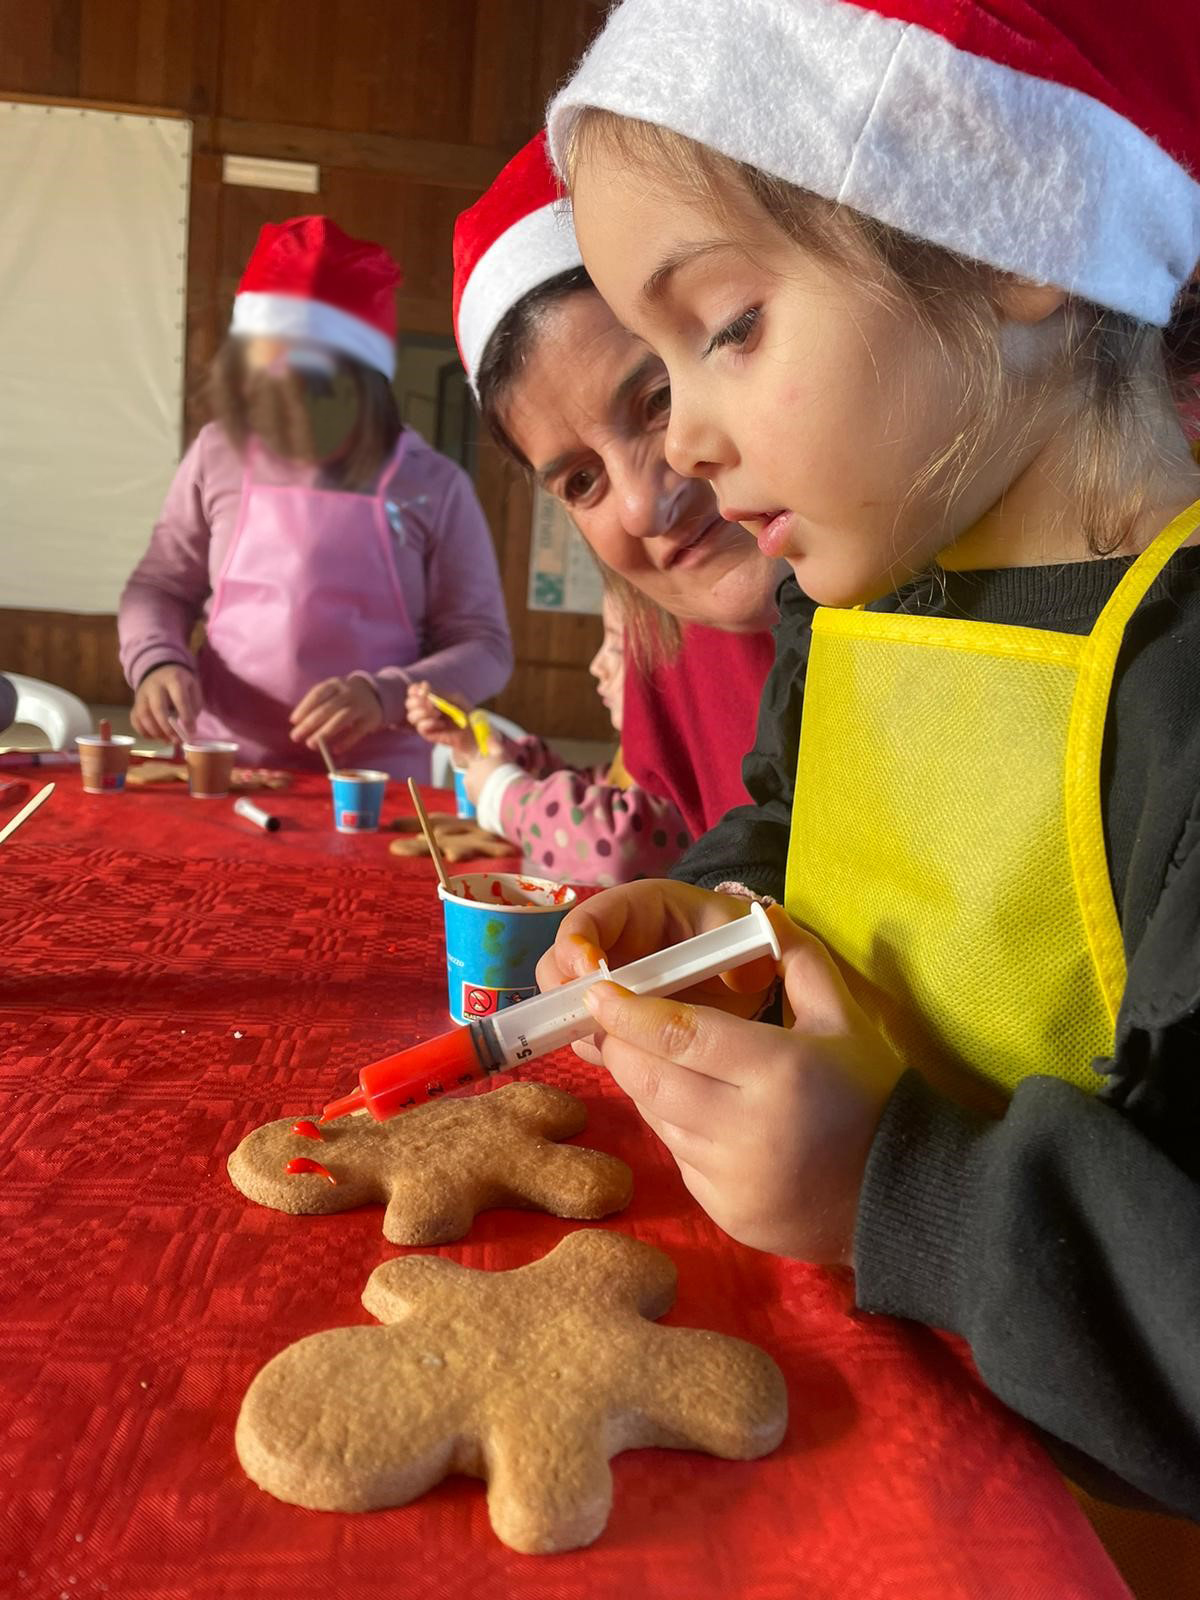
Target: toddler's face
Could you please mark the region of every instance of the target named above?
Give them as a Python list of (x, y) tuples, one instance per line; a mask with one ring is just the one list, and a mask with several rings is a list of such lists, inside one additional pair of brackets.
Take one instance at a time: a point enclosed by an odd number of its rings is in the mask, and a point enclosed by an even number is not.
[[(930, 563), (996, 500), (1016, 471), (1016, 445), (1000, 431), (984, 453), (990, 464), (949, 496), (937, 477), (920, 487), (930, 462), (958, 437), (966, 403), (964, 379), (935, 339), (881, 297), (877, 285), (802, 251), (745, 192), (729, 194), (729, 215), (718, 222), (699, 202), (680, 197), (663, 181), (598, 148), (580, 166), (573, 196), (576, 227), (587, 268), (617, 317), (663, 358), (672, 391), (665, 455), (678, 472), (710, 481), (723, 517), (743, 523), (767, 558), (786, 557), (803, 589), (823, 604), (848, 606), (887, 592)], [(1003, 424), (1015, 438), (1015, 420)]]
[(625, 672), (624, 633), (619, 613), (611, 601), (606, 597), (603, 604), (604, 634), (601, 645), (589, 665), (589, 670), (596, 680), (598, 692), (609, 713), (614, 729), (619, 733), (622, 727)]

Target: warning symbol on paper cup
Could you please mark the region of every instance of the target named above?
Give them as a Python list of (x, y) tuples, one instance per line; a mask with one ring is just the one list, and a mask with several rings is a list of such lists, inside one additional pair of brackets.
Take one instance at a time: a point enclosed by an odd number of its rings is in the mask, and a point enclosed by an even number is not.
[(524, 1001), (537, 992), (535, 986), (527, 988), (498, 990), (490, 987), (469, 984), (464, 982), (462, 986), (462, 1014), (467, 1017), (481, 1017), (491, 1015), (500, 1010)]
[(495, 990), (463, 983), (462, 1011), (465, 1015), (478, 1017), (493, 1014), (498, 1008), (499, 993)]

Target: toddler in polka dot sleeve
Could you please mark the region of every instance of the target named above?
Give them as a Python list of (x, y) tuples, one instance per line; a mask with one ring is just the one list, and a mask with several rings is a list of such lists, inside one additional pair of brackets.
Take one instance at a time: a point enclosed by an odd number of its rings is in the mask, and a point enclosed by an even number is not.
[[(690, 836), (677, 806), (635, 785), (626, 771), (620, 750), (611, 764), (582, 769), (570, 766), (540, 739), (502, 740), (499, 755), (477, 756), (472, 736), (457, 729), (430, 704), (428, 684), (416, 684), (409, 690), (409, 721), (429, 740), (448, 744), (466, 765), (467, 791), (477, 805), (479, 825), (518, 844), (532, 872), (577, 884), (609, 886), (643, 877), (663, 877), (690, 843)], [(625, 670), (624, 631), (613, 601), (604, 599), (605, 637), (589, 668), (618, 733), (621, 727)]]

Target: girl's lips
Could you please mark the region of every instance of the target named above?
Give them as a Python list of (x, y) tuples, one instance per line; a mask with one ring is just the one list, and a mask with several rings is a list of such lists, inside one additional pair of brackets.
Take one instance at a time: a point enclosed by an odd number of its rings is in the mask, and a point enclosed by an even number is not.
[(751, 529), (761, 552), (771, 559), (788, 556), (787, 545), (794, 526), (794, 513), (785, 509), (770, 514), (758, 513), (743, 514), (739, 519), (743, 524), (758, 523), (757, 529)]

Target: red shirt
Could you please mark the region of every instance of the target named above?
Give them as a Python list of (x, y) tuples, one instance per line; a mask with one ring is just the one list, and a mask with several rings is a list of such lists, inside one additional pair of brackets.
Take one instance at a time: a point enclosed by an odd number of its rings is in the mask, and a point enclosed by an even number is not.
[(775, 655), (770, 631), (737, 634), (687, 623), (678, 657), (647, 675), (634, 671), (627, 672), (624, 696), (622, 747), (626, 765), (636, 783), (651, 793), (675, 802), (694, 838), (707, 831), (732, 807), (750, 802), (741, 780), (741, 760), (753, 744), (762, 688)]

